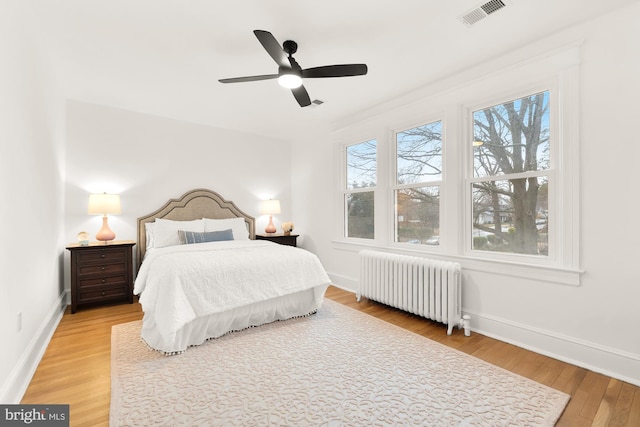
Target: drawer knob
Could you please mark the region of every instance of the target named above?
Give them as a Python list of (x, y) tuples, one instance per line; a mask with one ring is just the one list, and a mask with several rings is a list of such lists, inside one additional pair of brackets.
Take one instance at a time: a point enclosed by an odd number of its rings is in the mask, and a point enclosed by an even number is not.
[(106, 256), (107, 255), (103, 253), (102, 255), (101, 253), (101, 258), (105, 258)]
[(101, 294), (103, 296), (107, 295), (106, 294), (106, 291), (102, 291)]
[(106, 267), (104, 266), (102, 267), (101, 268), (102, 271), (106, 270)]
[(106, 279), (102, 279), (102, 283), (106, 283)]

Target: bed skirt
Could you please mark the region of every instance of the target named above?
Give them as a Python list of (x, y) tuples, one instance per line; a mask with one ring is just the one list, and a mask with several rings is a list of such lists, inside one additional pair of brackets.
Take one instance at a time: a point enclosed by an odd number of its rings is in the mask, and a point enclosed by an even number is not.
[(173, 342), (168, 342), (157, 332), (154, 313), (148, 312), (144, 314), (141, 338), (148, 346), (167, 355), (179, 354), (185, 351), (188, 347), (199, 345), (210, 339), (217, 338), (231, 332), (265, 324), (280, 320), (285, 320), (312, 314), (320, 308), (328, 285), (322, 285), (310, 289), (226, 311), (198, 318), (187, 324), (178, 331)]

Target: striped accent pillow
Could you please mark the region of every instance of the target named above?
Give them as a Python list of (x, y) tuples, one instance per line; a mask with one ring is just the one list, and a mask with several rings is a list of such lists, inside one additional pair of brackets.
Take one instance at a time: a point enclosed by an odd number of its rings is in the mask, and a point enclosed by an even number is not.
[(178, 234), (180, 242), (180, 244), (193, 244), (209, 242), (234, 240), (233, 232), (230, 228), (226, 230), (207, 232), (197, 232), (181, 230), (178, 230)]

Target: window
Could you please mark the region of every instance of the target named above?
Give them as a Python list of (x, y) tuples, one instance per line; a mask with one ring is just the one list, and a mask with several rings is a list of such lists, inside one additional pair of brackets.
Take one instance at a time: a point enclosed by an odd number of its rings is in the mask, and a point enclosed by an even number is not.
[(375, 233), (374, 222), (375, 214), (374, 210), (375, 190), (377, 182), (377, 145), (375, 140), (364, 142), (346, 147), (346, 178), (344, 188), (345, 224), (345, 237), (369, 239), (374, 239)]
[(473, 176), (471, 180), (472, 218), (472, 250), (548, 256), (550, 162), (550, 124), (549, 91), (545, 91), (472, 112), (473, 132)]
[(395, 241), (400, 242), (418, 244), (439, 245), (440, 209), (440, 183), (442, 179), (442, 122), (438, 121), (396, 133), (396, 177), (394, 191), (396, 211), (395, 216)]

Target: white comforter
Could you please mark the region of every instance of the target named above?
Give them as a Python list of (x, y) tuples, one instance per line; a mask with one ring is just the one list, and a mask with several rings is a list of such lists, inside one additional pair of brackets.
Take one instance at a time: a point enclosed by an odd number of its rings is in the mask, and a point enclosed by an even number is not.
[(303, 249), (280, 245), (267, 241), (237, 240), (155, 248), (148, 251), (135, 282), (134, 293), (140, 295), (140, 302), (144, 312), (154, 312), (157, 325), (166, 339), (171, 339), (182, 327), (196, 318), (312, 288), (321, 285), (328, 285), (330, 281), (319, 260), (315, 255)]

